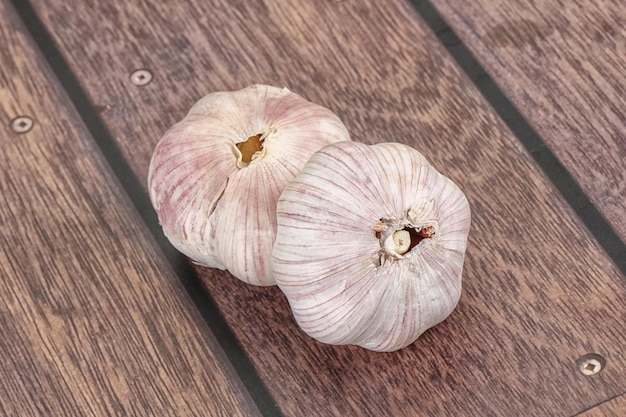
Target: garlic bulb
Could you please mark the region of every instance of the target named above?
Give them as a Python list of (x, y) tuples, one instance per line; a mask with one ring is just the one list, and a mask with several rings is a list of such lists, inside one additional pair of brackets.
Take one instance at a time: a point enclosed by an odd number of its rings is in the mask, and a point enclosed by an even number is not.
[(276, 230), (275, 208), (277, 200), (284, 186), (297, 174), (312, 154), (327, 144), (350, 139), (344, 124), (330, 110), (310, 102), (286, 89), (263, 85), (254, 85), (238, 91), (213, 93), (203, 98), (192, 107), (184, 119), (168, 130), (155, 148), (149, 168), (148, 185), (151, 200), (165, 234), (173, 246), (199, 264), (215, 268), (226, 269), (239, 279), (255, 285), (270, 285), (275, 284), (271, 270), (271, 252)]
[(346, 142), (327, 146), (314, 154), (294, 180), (283, 191), (277, 205), (278, 230), (273, 252), (273, 268), (277, 284), (286, 295), (298, 324), (309, 335), (322, 342), (330, 344), (354, 344), (376, 351), (393, 351), (411, 344), (428, 328), (444, 320), (455, 308), (461, 293), (461, 275), (470, 223), (470, 209), (466, 197), (453, 182), (436, 171), (419, 152), (408, 146), (396, 143), (369, 145), (353, 142)]

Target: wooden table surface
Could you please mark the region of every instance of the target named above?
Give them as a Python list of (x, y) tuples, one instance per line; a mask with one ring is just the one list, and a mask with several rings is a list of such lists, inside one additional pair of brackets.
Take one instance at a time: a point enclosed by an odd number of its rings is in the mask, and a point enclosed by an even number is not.
[[(146, 0), (0, 0), (0, 416), (626, 416), (626, 9), (617, 0), (512, 2), (503, 0), (343, 0), (298, 1), (294, 0), (191, 0), (183, 2)], [(465, 191), (473, 211), (461, 301), (451, 316), (406, 348), (392, 353), (375, 353), (357, 347), (322, 345), (300, 332), (278, 287), (249, 287), (225, 272), (194, 266), (172, 248), (162, 234), (147, 195), (146, 178), (151, 152), (164, 131), (183, 116), (195, 101), (212, 91), (240, 89), (255, 82), (283, 86), (334, 111), (344, 120), (354, 140), (369, 143), (396, 141), (414, 146)], [(580, 365), (589, 356), (603, 365), (599, 372), (586, 376)], [(133, 82), (135, 70), (144, 70), (143, 82)]]

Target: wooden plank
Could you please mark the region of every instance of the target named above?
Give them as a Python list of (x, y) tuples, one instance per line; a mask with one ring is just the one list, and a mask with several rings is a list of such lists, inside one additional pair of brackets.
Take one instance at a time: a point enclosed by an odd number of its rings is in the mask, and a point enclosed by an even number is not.
[(623, 417), (626, 413), (626, 394), (610, 400), (576, 416), (577, 417)]
[[(390, 415), (508, 415), (572, 415), (621, 393), (626, 383), (623, 322), (626, 318), (626, 295), (623, 278), (514, 138), (448, 56), (410, 6), (405, 1), (303, 2), (292, 0), (228, 2), (224, 0), (146, 3), (141, 1), (71, 2), (32, 1), (36, 10), (97, 108), (106, 109), (100, 114), (138, 176), (144, 179), (153, 147), (165, 129), (181, 118), (199, 97), (211, 91), (240, 88), (258, 82), (285, 86), (336, 111), (345, 121), (356, 140), (369, 143), (392, 140), (410, 144), (423, 151), (438, 168), (462, 186), (473, 208), (473, 223), (465, 271), (464, 293), (458, 308), (448, 320), (425, 334), (417, 343), (396, 353), (380, 354), (353, 347), (323, 346), (300, 333), (278, 289), (250, 287), (217, 270), (196, 269), (281, 409), (289, 416)], [(592, 378), (578, 372), (575, 359), (588, 352), (598, 352), (607, 359), (607, 368)], [(149, 68), (155, 79), (141, 88), (130, 84), (129, 73), (136, 68)]]
[[(259, 414), (226, 360), (224, 354), (184, 292), (149, 235), (145, 226), (125, 197), (51, 72), (35, 52), (13, 9), (4, 0), (0, 4), (0, 130), (0, 335), (0, 416), (110, 416), (114, 415), (197, 416), (250, 416)], [(29, 131), (29, 121), (10, 123), (14, 118), (25, 114), (35, 121)], [(25, 133), (19, 134), (12, 130), (12, 125)]]
[(626, 240), (626, 100), (626, 10), (621, 2), (605, 0), (591, 2), (552, 0), (536, 2), (513, 2), (505, 0), (482, 0), (469, 2), (462, 0), (433, 0), (434, 4), (516, 106), (530, 122), (604, 215), (622, 239)]

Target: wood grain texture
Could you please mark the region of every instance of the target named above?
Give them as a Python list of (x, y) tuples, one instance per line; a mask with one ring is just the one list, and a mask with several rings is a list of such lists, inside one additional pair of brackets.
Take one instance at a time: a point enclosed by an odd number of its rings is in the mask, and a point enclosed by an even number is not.
[(575, 417), (623, 417), (626, 413), (626, 394), (615, 398), (589, 410), (578, 415)]
[[(196, 269), (282, 410), (289, 416), (399, 415), (510, 416), (571, 416), (622, 393), (626, 384), (623, 323), (626, 319), (626, 291), (623, 279), (529, 157), (405, 1), (299, 2), (295, 0), (154, 2), (73, 0), (49, 2), (36, 0), (33, 5), (92, 99), (139, 178), (145, 178), (152, 149), (163, 132), (182, 117), (197, 99), (210, 91), (239, 88), (259, 82), (285, 86), (339, 113), (356, 140), (371, 143), (392, 140), (414, 145), (466, 192), (473, 210), (473, 223), (465, 269), (464, 293), (457, 309), (447, 321), (427, 332), (418, 342), (399, 352), (380, 354), (353, 347), (320, 345), (300, 332), (279, 289), (250, 287), (217, 270)], [(575, 359), (589, 351), (603, 354), (611, 365), (592, 379), (577, 373)], [(129, 84), (128, 73), (139, 67), (149, 68), (156, 77), (142, 89)]]
[(626, 241), (626, 11), (623, 2), (612, 0), (583, 1), (547, 0), (520, 2), (501, 0), (483, 0), (468, 2), (461, 0), (432, 0), (434, 4), (458, 35), (468, 46), (486, 69), (538, 132), (622, 238)]
[[(64, 94), (26, 36), (17, 14), (2, 0), (0, 6), (0, 205), (0, 384), (0, 416), (253, 416), (259, 413), (229, 366), (222, 351), (190, 303), (180, 284), (166, 264), (128, 200), (118, 196), (121, 188), (109, 171)], [(11, 129), (11, 119), (26, 114), (36, 121), (30, 131), (19, 135)]]

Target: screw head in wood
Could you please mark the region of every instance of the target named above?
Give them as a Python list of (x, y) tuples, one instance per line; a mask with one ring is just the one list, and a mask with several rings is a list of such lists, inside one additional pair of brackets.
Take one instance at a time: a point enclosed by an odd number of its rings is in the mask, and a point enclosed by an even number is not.
[(137, 86), (144, 86), (150, 83), (153, 77), (152, 73), (146, 69), (137, 69), (130, 74), (130, 79), (133, 84)]
[(577, 368), (583, 375), (588, 376), (596, 375), (606, 366), (606, 362), (605, 358), (598, 354), (594, 353), (590, 353), (580, 357), (576, 362)]
[(11, 127), (13, 131), (19, 134), (25, 133), (31, 130), (34, 124), (34, 120), (31, 117), (22, 115), (15, 118), (11, 121)]

